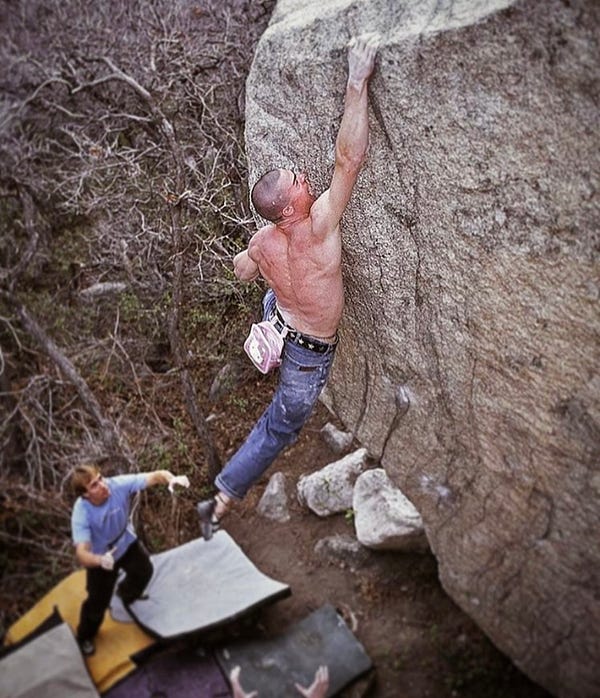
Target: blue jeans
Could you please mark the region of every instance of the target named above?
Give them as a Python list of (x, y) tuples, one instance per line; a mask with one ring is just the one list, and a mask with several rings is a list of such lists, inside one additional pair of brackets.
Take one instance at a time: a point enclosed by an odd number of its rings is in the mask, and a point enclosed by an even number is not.
[[(296, 441), (301, 430), (311, 414), (325, 383), (334, 358), (336, 344), (322, 355), (286, 339), (283, 351), (279, 382), (271, 403), (259, 419), (245, 441), (216, 478), (215, 483), (219, 490), (236, 499), (243, 499), (249, 489), (262, 475), (281, 451)], [(273, 290), (268, 290), (263, 301), (263, 319), (268, 319), (274, 314), (276, 299)]]

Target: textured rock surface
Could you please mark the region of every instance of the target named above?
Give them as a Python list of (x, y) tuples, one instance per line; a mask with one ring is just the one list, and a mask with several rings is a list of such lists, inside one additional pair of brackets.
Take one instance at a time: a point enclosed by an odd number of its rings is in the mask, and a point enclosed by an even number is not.
[(325, 442), (334, 453), (340, 454), (348, 450), (351, 446), (354, 438), (351, 432), (344, 432), (338, 429), (332, 423), (326, 423), (321, 430), (321, 434)]
[(367, 564), (371, 557), (371, 552), (352, 536), (347, 534), (340, 534), (324, 538), (319, 540), (315, 546), (315, 553), (331, 561), (339, 563), (343, 567), (347, 567), (353, 571)]
[(297, 484), (297, 497), (300, 503), (307, 506), (319, 516), (329, 516), (336, 513), (344, 512), (352, 507), (354, 482), (358, 476), (364, 469), (367, 456), (367, 448), (361, 448), (328, 465), (323, 468), (308, 475), (301, 476)]
[(353, 492), (353, 503), (355, 530), (359, 542), (369, 548), (381, 550), (412, 551), (416, 552), (430, 550), (424, 530), (422, 518), (414, 506), (392, 482), (382, 468), (375, 468), (364, 472), (357, 478)]
[(290, 521), (286, 490), (286, 480), (285, 475), (281, 472), (276, 472), (271, 477), (266, 488), (257, 506), (258, 512), (263, 516), (274, 521), (285, 522)]
[[(247, 88), (247, 145), (252, 179), (273, 165), (305, 168), (318, 192), (329, 182), (346, 78), (346, 42), (358, 29), (382, 32), (383, 43), (370, 89), (371, 151), (343, 223), (346, 305), (339, 348), (326, 397), (329, 406), (420, 510), (445, 589), (526, 673), (559, 696), (600, 696), (600, 521), (598, 323), (598, 65), (599, 4), (590, 1), (456, 2), (374, 0), (281, 0), (259, 46)], [(405, 385), (412, 403), (406, 415), (397, 410), (395, 397), (399, 385)]]

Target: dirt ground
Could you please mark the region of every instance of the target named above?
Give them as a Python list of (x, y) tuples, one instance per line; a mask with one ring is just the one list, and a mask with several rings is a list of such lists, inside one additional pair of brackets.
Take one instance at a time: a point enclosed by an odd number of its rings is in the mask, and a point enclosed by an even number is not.
[(326, 603), (334, 605), (349, 624), (355, 623), (355, 633), (376, 667), (368, 681), (361, 681), (360, 691), (348, 695), (367, 695), (373, 698), (444, 698), (456, 696), (475, 698), (540, 698), (550, 695), (517, 670), (491, 643), (475, 625), (446, 595), (438, 581), (435, 557), (430, 554), (399, 554), (370, 552), (366, 563), (354, 570), (347, 564), (315, 554), (315, 545), (320, 539), (337, 534), (354, 534), (352, 518), (344, 515), (320, 518), (298, 503), (295, 493), (297, 480), (301, 474), (314, 471), (341, 457), (331, 452), (319, 431), (332, 417), (324, 406), (319, 405), (296, 444), (278, 458), (269, 472), (269, 476), (278, 471), (284, 472), (291, 520), (286, 523), (273, 522), (257, 514), (256, 506), (268, 481), (266, 476), (224, 521), (224, 527), (261, 571), (290, 585), (292, 596), (262, 610), (256, 629), (258, 634), (272, 636)]

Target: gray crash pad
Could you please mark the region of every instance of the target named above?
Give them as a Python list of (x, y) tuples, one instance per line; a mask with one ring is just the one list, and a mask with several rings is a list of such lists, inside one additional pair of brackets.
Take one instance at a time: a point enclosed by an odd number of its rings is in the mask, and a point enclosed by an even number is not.
[(318, 665), (327, 665), (329, 672), (329, 686), (327, 697), (331, 697), (372, 668), (372, 662), (361, 645), (332, 605), (327, 604), (293, 626), (285, 633), (273, 639), (238, 642), (223, 646), (217, 650), (216, 657), (226, 675), (238, 664), (241, 668), (240, 682), (246, 691), (258, 691), (259, 698), (298, 698), (299, 694), (294, 686), (296, 682), (306, 687), (312, 683)]
[(261, 606), (289, 596), (291, 592), (289, 586), (273, 579), (260, 572), (225, 531), (218, 531), (208, 543), (202, 539), (196, 539), (180, 546), (152, 556), (154, 572), (145, 594), (148, 598), (137, 601), (125, 608), (116, 594), (111, 601), (111, 614), (115, 620), (124, 621), (130, 616), (149, 634), (160, 639), (172, 639), (215, 628), (230, 622)]
[(72, 631), (64, 621), (59, 624), (18, 645), (15, 649), (4, 655), (0, 661), (0, 698), (92, 698), (99, 698), (99, 694), (87, 670), (79, 648)]

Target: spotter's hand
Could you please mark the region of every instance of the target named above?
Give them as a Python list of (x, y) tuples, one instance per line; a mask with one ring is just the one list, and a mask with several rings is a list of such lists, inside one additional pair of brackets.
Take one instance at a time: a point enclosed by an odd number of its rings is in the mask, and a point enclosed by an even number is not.
[(105, 553), (100, 557), (100, 567), (105, 570), (112, 571), (114, 568), (115, 561), (113, 555), (117, 548), (117, 546), (115, 546)]
[(178, 485), (186, 488), (190, 488), (190, 483), (189, 478), (185, 475), (180, 476), (175, 476), (169, 481), (168, 487), (169, 491), (173, 494), (175, 485)]

